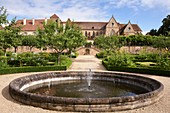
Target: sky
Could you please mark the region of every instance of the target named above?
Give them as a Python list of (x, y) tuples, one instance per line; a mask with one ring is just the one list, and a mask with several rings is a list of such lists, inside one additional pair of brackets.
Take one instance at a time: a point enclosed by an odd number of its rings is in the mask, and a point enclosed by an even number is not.
[(15, 17), (17, 17), (17, 19), (21, 19), (25, 18), (29, 19), (36, 18), (34, 19), (41, 18), (45, 18), (45, 17), (49, 18), (52, 14), (56, 14), (59, 16), (62, 21), (66, 21), (69, 17), (71, 20), (78, 21), (101, 21), (108, 22), (112, 16), (113, 15), (117, 22), (125, 24), (127, 24), (129, 20), (134, 24), (138, 24), (140, 26), (144, 34), (152, 29), (157, 29), (162, 25), (162, 21), (169, 13), (170, 15), (170, 0), (0, 0), (0, 7), (3, 6), (7, 9), (8, 17), (9, 21), (10, 20)]

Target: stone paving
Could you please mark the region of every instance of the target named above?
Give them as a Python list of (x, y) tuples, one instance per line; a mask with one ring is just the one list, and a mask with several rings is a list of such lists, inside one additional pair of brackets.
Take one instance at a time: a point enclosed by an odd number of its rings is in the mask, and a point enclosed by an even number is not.
[[(11, 81), (19, 77), (26, 76), (33, 74), (37, 74), (35, 73), (22, 73), (18, 74), (14, 74), (4, 75), (0, 75), (0, 113), (63, 113), (63, 112), (48, 110), (31, 106), (25, 105), (14, 100), (10, 97), (8, 90), (8, 86)], [(143, 76), (155, 79), (163, 83), (164, 87), (164, 95), (162, 99), (158, 102), (154, 104), (143, 108), (125, 111), (121, 111), (117, 113), (170, 113), (170, 79), (169, 77), (165, 77), (150, 75), (137, 74), (137, 75), (142, 76)], [(94, 71), (106, 71), (102, 65), (101, 64), (101, 60), (99, 60), (93, 56), (88, 56), (88, 55), (86, 56), (80, 56), (74, 60), (74, 61), (71, 67), (68, 71), (75, 70), (87, 70), (90, 68)], [(44, 72), (40, 72), (38, 73), (42, 73)], [(67, 111), (66, 113), (68, 113)]]

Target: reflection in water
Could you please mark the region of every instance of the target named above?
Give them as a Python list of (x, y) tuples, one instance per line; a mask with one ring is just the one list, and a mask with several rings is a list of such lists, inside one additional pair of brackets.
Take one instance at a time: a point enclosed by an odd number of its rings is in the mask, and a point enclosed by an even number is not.
[(114, 97), (129, 96), (133, 96), (138, 94), (142, 94), (148, 92), (148, 91), (142, 88), (130, 85), (122, 84), (109, 81), (97, 81), (93, 80), (92, 82), (93, 82), (90, 87), (91, 87), (90, 90), (87, 86), (87, 81), (85, 80), (77, 80), (75, 81), (69, 81), (66, 83), (62, 83), (54, 85), (54, 84), (50, 86), (50, 90), (48, 86), (48, 85), (38, 88), (34, 89), (30, 88), (31, 89), (27, 92), (33, 93), (37, 93), (36, 94), (52, 96), (63, 97), (83, 98), (99, 98)]

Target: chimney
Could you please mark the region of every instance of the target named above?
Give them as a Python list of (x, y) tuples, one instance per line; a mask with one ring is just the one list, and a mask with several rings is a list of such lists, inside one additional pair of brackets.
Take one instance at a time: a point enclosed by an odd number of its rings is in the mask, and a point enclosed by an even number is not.
[(47, 18), (45, 16), (45, 24), (47, 24)]
[(32, 21), (32, 25), (35, 25), (35, 19), (33, 17)]
[(23, 21), (23, 25), (26, 25), (26, 18), (24, 18)]

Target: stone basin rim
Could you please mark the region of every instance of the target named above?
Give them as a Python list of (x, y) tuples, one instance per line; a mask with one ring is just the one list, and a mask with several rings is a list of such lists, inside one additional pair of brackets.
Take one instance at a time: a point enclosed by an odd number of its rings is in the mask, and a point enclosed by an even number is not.
[[(71, 74), (71, 76), (83, 75), (83, 74), (89, 72), (87, 71), (69, 71), (63, 72), (64, 71), (59, 72), (43, 73), (42, 73), (38, 74), (34, 74), (32, 75), (19, 78), (16, 79), (12, 81), (9, 85), (9, 90), (11, 97), (18, 101), (19, 101), (26, 104), (32, 105), (30, 101), (34, 98), (35, 100), (34, 106), (36, 106), (40, 107), (42, 106), (35, 105), (35, 103), (39, 103), (38, 101), (39, 99), (43, 99), (45, 100), (41, 100), (41, 103), (45, 102), (46, 103), (56, 104), (77, 105), (89, 105), (116, 104), (122, 104), (126, 103), (131, 105), (137, 103), (140, 105), (136, 106), (138, 107), (130, 107), (129, 109), (142, 107), (145, 106), (152, 104), (158, 101), (163, 95), (163, 91), (164, 87), (162, 83), (158, 81), (147, 77), (139, 76), (134, 74), (128, 73), (123, 74), (125, 73), (108, 72), (104, 71), (105, 72), (92, 71), (92, 72), (97, 75), (93, 75), (99, 77), (101, 74), (102, 76), (101, 77), (107, 78), (108, 76), (112, 78), (117, 77), (122, 80), (127, 78), (134, 79), (134, 80), (138, 78), (139, 79), (149, 81), (153, 81), (151, 82), (156, 83), (157, 86), (154, 86), (156, 84), (150, 84), (154, 87), (158, 87), (157, 88), (149, 92), (143, 94), (139, 94), (134, 96), (113, 97), (101, 98), (78, 98), (64, 97), (46, 96), (29, 93), (19, 90), (21, 88), (18, 86), (16, 88), (16, 84), (19, 85), (19, 81), (24, 79), (28, 80), (29, 77), (31, 81), (32, 80), (30, 77), (36, 77), (41, 75), (43, 77), (47, 75), (47, 80), (48, 76), (54, 76), (54, 74), (59, 74), (57, 75), (63, 74), (63, 76), (56, 76), (59, 77), (65, 77), (67, 73), (68, 75)], [(145, 100), (145, 104), (140, 104), (138, 103), (138, 102), (142, 100)], [(21, 95), (25, 95), (24, 96), (20, 98)], [(44, 108), (50, 109), (48, 107), (48, 106)], [(75, 111), (73, 110), (67, 110), (70, 111)], [(37, 97), (38, 99), (37, 101), (36, 99)], [(25, 98), (26, 100), (26, 101), (24, 100)], [(148, 100), (148, 104), (147, 102)]]

